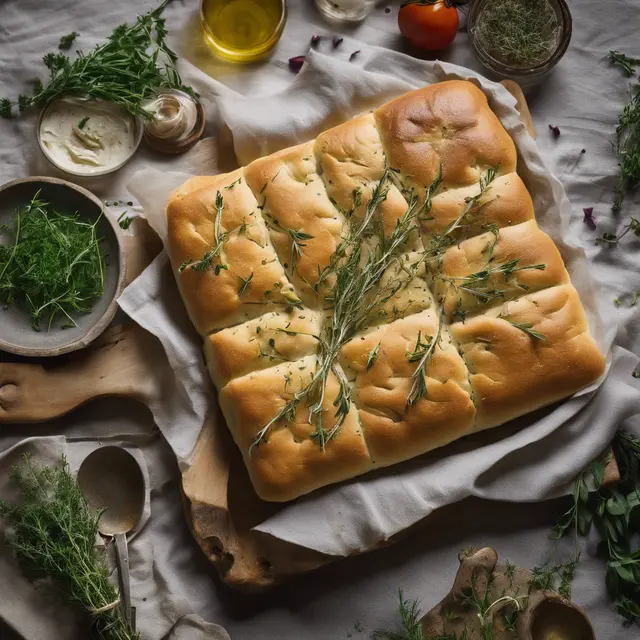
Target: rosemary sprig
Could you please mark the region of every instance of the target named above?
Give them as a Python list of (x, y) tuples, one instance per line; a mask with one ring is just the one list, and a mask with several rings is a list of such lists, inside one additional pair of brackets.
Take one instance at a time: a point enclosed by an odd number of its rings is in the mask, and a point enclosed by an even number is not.
[(62, 96), (72, 95), (107, 100), (120, 105), (130, 113), (150, 120), (154, 115), (143, 107), (145, 102), (161, 88), (176, 88), (195, 95), (192, 89), (184, 85), (175, 66), (177, 55), (167, 46), (165, 20), (160, 17), (168, 1), (164, 0), (158, 8), (138, 17), (136, 23), (130, 26), (125, 24), (118, 26), (104, 43), (87, 54), (80, 52), (75, 60), (60, 52), (46, 54), (42, 59), (49, 72), (49, 78), (46, 85), (38, 81), (31, 95), (21, 95), (15, 103), (4, 97), (0, 103), (0, 116), (11, 117), (13, 105), (17, 104), (20, 112), (34, 105), (43, 106)]
[(240, 287), (238, 291), (238, 296), (240, 297), (245, 294), (254, 276), (254, 272), (250, 272), (252, 273), (246, 279), (241, 276), (238, 276), (241, 282)]
[[(405, 214), (397, 220), (396, 226), (387, 239), (384, 235), (383, 227), (375, 217), (380, 205), (386, 198), (390, 185), (390, 172), (387, 168), (373, 191), (372, 196), (367, 205), (364, 220), (353, 225), (348, 236), (339, 246), (333, 255), (328, 267), (320, 271), (316, 288), (332, 274), (335, 278), (335, 283), (325, 300), (333, 310), (332, 320), (325, 328), (322, 336), (315, 336), (319, 343), (316, 371), (309, 384), (294, 395), (258, 433), (250, 448), (250, 452), (266, 439), (272, 427), (280, 420), (290, 421), (295, 417), (297, 408), (303, 398), (309, 405), (309, 423), (315, 425), (314, 438), (323, 451), (327, 442), (336, 435), (349, 411), (351, 400), (351, 388), (344, 374), (335, 362), (342, 346), (367, 324), (372, 314), (384, 302), (386, 292), (380, 292), (379, 283), (384, 273), (397, 257), (402, 248), (417, 227), (417, 218), (422, 208), (417, 198), (413, 196)], [(335, 413), (335, 423), (330, 431), (323, 428), (323, 418), (326, 382), (332, 373), (339, 383), (339, 393), (334, 401)], [(372, 247), (362, 241), (377, 231), (379, 241)]]
[[(465, 198), (465, 206), (460, 214), (451, 222), (447, 226), (441, 233), (434, 234), (425, 253), (431, 259), (439, 257), (447, 248), (455, 243), (456, 231), (461, 228), (471, 214), (475, 214), (481, 206), (480, 202), (486, 191), (489, 189), (497, 174), (498, 168), (490, 167), (484, 175), (480, 177), (479, 184), (480, 188), (479, 193), (474, 196)], [(439, 180), (441, 180), (441, 171), (440, 176)], [(430, 190), (426, 193), (430, 194)]]
[(370, 370), (378, 359), (379, 351), (381, 345), (380, 341), (372, 350), (369, 354), (367, 360), (366, 367), (366, 371)]
[(219, 190), (216, 196), (215, 207), (216, 205), (216, 214), (214, 224), (214, 235), (215, 247), (207, 251), (200, 260), (188, 259), (181, 264), (178, 271), (181, 273), (189, 266), (193, 272), (204, 272), (212, 268), (217, 277), (222, 270), (228, 270), (228, 265), (224, 263), (220, 262), (214, 265), (214, 259), (220, 256), (222, 249), (231, 232), (220, 232), (221, 221), (224, 205), (224, 200)]
[(287, 232), (291, 240), (291, 274), (294, 271), (296, 258), (300, 258), (302, 255), (302, 247), (308, 246), (302, 241), (313, 239), (314, 236), (303, 232), (292, 229), (286, 229)]
[(6, 307), (15, 302), (27, 308), (31, 316), (33, 329), (39, 331), (43, 320), (51, 327), (55, 317), (64, 316), (63, 328), (76, 326), (74, 315), (89, 312), (95, 300), (99, 299), (104, 291), (104, 276), (106, 264), (106, 254), (101, 245), (102, 239), (98, 235), (98, 227), (102, 214), (92, 223), (86, 222), (76, 214), (64, 214), (56, 210), (48, 203), (39, 199), (39, 191), (34, 196), (29, 204), (18, 210), (15, 222), (9, 230), (14, 236), (12, 245), (0, 244), (0, 298)]
[(522, 331), (528, 335), (532, 338), (536, 340), (546, 340), (547, 336), (533, 329), (533, 324), (528, 322), (519, 323), (507, 317), (502, 316), (502, 318), (508, 322), (513, 326)]
[(409, 362), (419, 361), (412, 376), (413, 382), (407, 399), (406, 406), (407, 410), (421, 399), (427, 397), (427, 367), (432, 358), (436, 348), (439, 345), (443, 323), (443, 312), (441, 308), (439, 311), (438, 326), (435, 337), (428, 337), (426, 342), (422, 342), (421, 337), (421, 332), (419, 331), (414, 351), (408, 353)]
[[(515, 272), (529, 270), (546, 270), (546, 264), (539, 264), (519, 266), (520, 259), (517, 258), (500, 265), (488, 266), (477, 272), (464, 276), (445, 276), (437, 273), (436, 277), (452, 284), (455, 288), (470, 294), (476, 298), (481, 303), (485, 304), (498, 298), (504, 298), (506, 291), (497, 289), (491, 281), (494, 276), (502, 275), (506, 282)], [(522, 288), (527, 289), (525, 285), (520, 285)]]
[(56, 467), (36, 467), (29, 457), (25, 456), (22, 466), (14, 468), (12, 476), (22, 495), (22, 503), (13, 505), (0, 500), (0, 516), (7, 518), (13, 530), (7, 541), (25, 572), (37, 579), (48, 578), (54, 581), (56, 593), (95, 616), (99, 635), (106, 640), (139, 640), (140, 636), (129, 629), (119, 608), (96, 615), (95, 611), (115, 602), (118, 596), (117, 590), (109, 583), (109, 571), (103, 556), (97, 554), (94, 547), (98, 531), (99, 514), (90, 511), (65, 459)]
[(424, 637), (422, 630), (420, 605), (417, 600), (405, 600), (401, 589), (398, 590), (399, 602), (399, 611), (401, 622), (402, 630), (398, 632), (383, 631), (381, 630), (375, 631), (372, 637), (373, 640), (431, 640)]

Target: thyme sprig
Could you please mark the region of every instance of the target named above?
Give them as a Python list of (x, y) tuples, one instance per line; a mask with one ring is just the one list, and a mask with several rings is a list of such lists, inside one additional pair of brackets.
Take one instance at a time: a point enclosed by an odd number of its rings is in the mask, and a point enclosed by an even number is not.
[(60, 97), (70, 95), (108, 100), (121, 106), (131, 114), (151, 119), (154, 115), (143, 107), (145, 102), (161, 88), (176, 88), (195, 95), (191, 88), (183, 84), (175, 65), (178, 56), (167, 46), (165, 20), (160, 16), (169, 0), (165, 0), (158, 8), (138, 17), (134, 25), (122, 24), (115, 29), (105, 42), (87, 54), (80, 52), (74, 61), (62, 52), (47, 53), (42, 59), (49, 72), (49, 78), (46, 85), (38, 81), (31, 95), (21, 95), (15, 103), (4, 97), (0, 103), (0, 117), (12, 117), (12, 106), (17, 104), (20, 112), (34, 105), (43, 106)]
[(640, 59), (631, 57), (618, 51), (610, 50), (608, 56), (609, 60), (623, 69), (626, 75), (630, 77), (634, 75), (636, 66), (640, 66)]
[[(625, 106), (619, 116), (616, 131), (616, 145), (615, 149), (619, 160), (619, 178), (615, 188), (615, 197), (613, 205), (613, 211), (620, 211), (626, 193), (640, 185), (640, 83), (637, 82), (631, 86), (629, 102)], [(628, 71), (638, 64), (638, 60), (612, 50), (609, 55), (611, 60), (622, 67), (627, 75), (631, 75)]]
[(0, 516), (7, 519), (12, 528), (8, 542), (22, 568), (35, 579), (49, 578), (53, 581), (56, 593), (95, 616), (97, 630), (103, 640), (139, 640), (140, 636), (130, 630), (119, 607), (96, 615), (95, 611), (114, 603), (118, 597), (117, 589), (109, 583), (109, 571), (103, 555), (98, 555), (94, 547), (97, 536), (100, 512), (91, 513), (64, 457), (57, 467), (37, 467), (26, 455), (21, 466), (14, 468), (11, 477), (22, 493), (22, 502), (14, 505), (0, 500)]

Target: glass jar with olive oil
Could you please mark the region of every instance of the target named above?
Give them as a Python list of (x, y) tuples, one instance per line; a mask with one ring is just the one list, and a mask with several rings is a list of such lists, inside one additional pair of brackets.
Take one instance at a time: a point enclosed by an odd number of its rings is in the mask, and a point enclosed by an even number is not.
[(215, 53), (226, 59), (239, 62), (251, 62), (264, 57), (277, 43), (283, 31), (287, 15), (286, 0), (201, 0), (201, 18), (205, 39)]

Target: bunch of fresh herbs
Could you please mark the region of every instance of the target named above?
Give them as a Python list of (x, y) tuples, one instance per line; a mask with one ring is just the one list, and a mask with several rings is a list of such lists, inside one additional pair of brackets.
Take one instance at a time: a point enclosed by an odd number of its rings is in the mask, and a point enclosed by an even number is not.
[(588, 535), (594, 525), (601, 539), (600, 549), (607, 562), (606, 585), (610, 596), (619, 614), (630, 622), (640, 617), (640, 548), (636, 547), (637, 536), (640, 532), (640, 474), (640, 439), (621, 429), (616, 435), (612, 444), (614, 454), (620, 470), (621, 481), (611, 487), (603, 486), (606, 460), (595, 460), (588, 470), (581, 473), (575, 481), (572, 505), (559, 519), (554, 529), (554, 537), (559, 538), (569, 533), (575, 537), (576, 550), (574, 558), (563, 564), (548, 565), (534, 570), (534, 575), (551, 585), (555, 584), (554, 574), (562, 579), (565, 590), (569, 589), (574, 570), (579, 561), (579, 537)]
[(19, 209), (15, 220), (11, 226), (1, 229), (0, 233), (12, 234), (12, 242), (0, 245), (0, 298), (6, 307), (16, 302), (30, 311), (33, 329), (40, 330), (43, 321), (49, 330), (57, 316), (63, 317), (63, 327), (77, 326), (72, 315), (90, 312), (94, 301), (100, 298), (104, 291), (105, 255), (97, 229), (102, 215), (90, 224), (77, 214), (66, 214), (58, 211), (48, 203), (40, 199), (38, 191), (29, 204)]
[[(16, 103), (7, 97), (0, 100), (0, 117), (12, 117), (14, 104), (22, 111), (34, 105), (41, 107), (60, 97), (70, 95), (106, 100), (120, 105), (131, 114), (149, 119), (154, 115), (144, 108), (144, 103), (160, 89), (175, 88), (193, 94), (193, 90), (183, 84), (175, 65), (177, 56), (166, 43), (167, 32), (164, 19), (161, 15), (169, 0), (165, 0), (158, 8), (138, 17), (136, 23), (131, 26), (124, 24), (117, 27), (104, 43), (86, 54), (78, 50), (75, 60), (60, 52), (47, 53), (42, 60), (49, 71), (49, 80), (45, 83), (38, 81), (31, 95), (20, 95)], [(70, 48), (77, 33), (61, 38), (60, 49)]]
[(100, 513), (91, 512), (65, 459), (56, 467), (38, 467), (26, 455), (23, 464), (13, 469), (12, 478), (20, 490), (22, 502), (14, 505), (0, 500), (0, 516), (6, 518), (11, 528), (8, 543), (24, 571), (33, 579), (45, 579), (69, 602), (82, 608), (94, 617), (95, 630), (103, 640), (139, 640), (139, 635), (130, 630), (119, 608), (114, 606), (118, 601), (118, 590), (108, 581), (109, 571), (103, 556), (99, 555), (95, 549)]

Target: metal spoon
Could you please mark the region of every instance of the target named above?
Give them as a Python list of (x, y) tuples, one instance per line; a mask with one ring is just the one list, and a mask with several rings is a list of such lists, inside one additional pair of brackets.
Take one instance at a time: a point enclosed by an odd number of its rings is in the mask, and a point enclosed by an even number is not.
[(143, 512), (145, 499), (145, 485), (142, 471), (134, 456), (124, 449), (116, 446), (106, 446), (93, 451), (83, 462), (78, 473), (78, 484), (90, 508), (98, 510), (104, 509), (99, 521), (99, 530), (101, 534), (114, 538), (125, 618), (132, 626), (132, 615), (130, 591), (129, 562), (126, 534), (136, 527)]

